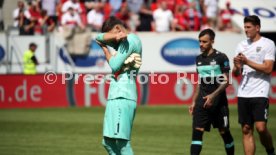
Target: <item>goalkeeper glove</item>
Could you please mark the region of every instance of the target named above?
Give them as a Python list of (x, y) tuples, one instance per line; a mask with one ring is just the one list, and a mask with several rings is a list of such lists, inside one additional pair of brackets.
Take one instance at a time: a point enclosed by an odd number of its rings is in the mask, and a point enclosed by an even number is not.
[(125, 61), (124, 63), (126, 66), (133, 67), (137, 69), (141, 67), (140, 66), (142, 65), (142, 60), (140, 54), (134, 53), (132, 53)]

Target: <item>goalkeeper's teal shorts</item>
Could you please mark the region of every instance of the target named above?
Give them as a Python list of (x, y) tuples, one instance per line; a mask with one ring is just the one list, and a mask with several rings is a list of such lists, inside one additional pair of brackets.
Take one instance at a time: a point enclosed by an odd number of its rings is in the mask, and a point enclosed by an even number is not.
[(132, 127), (135, 115), (136, 107), (136, 103), (135, 101), (122, 98), (120, 98), (116, 99), (108, 100), (106, 106), (105, 113), (104, 117), (103, 136), (111, 138), (130, 140)]

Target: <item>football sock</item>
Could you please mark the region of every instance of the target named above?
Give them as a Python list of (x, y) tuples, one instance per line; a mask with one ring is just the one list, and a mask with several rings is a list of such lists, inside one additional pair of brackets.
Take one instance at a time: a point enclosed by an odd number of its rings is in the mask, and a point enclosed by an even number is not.
[(225, 148), (227, 155), (234, 155), (234, 141), (232, 136), (230, 132), (231, 131), (227, 131), (223, 134), (221, 134), (221, 136), (223, 139), (225, 146)]
[(202, 142), (203, 132), (195, 129), (193, 129), (192, 139), (191, 148), (190, 146), (190, 151), (191, 155), (199, 155), (201, 151), (202, 147)]

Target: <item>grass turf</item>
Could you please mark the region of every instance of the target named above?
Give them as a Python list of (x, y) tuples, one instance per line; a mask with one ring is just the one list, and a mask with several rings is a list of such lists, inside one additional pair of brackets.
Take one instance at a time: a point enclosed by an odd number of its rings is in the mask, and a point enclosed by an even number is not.
[[(104, 107), (96, 107), (92, 108), (67, 108), (45, 109), (0, 109), (0, 155), (88, 155), (102, 155), (107, 154), (101, 144), (102, 134), (102, 123), (104, 112)], [(136, 155), (188, 155), (191, 141), (191, 116), (189, 116), (187, 106), (140, 106), (137, 110), (132, 136), (132, 146)], [(225, 154), (223, 143), (219, 135), (217, 130), (212, 129), (210, 133), (206, 132), (203, 139), (203, 144), (202, 155), (220, 155)], [(232, 105), (230, 108), (230, 119), (231, 131), (235, 141), (236, 153), (238, 155), (243, 154), (242, 142), (240, 126), (237, 122), (237, 107)], [(270, 105), (269, 128), (274, 140), (274, 146), (276, 143), (276, 105)], [(265, 154), (265, 150), (261, 145), (255, 131), (257, 151), (256, 149), (256, 155)]]

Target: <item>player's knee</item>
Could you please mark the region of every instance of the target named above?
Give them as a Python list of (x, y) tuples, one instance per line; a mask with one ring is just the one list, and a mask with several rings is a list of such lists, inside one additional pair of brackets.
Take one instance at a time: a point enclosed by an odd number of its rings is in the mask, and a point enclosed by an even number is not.
[(266, 125), (256, 125), (256, 129), (259, 134), (267, 133), (266, 132), (267, 130)]
[(242, 126), (242, 132), (244, 135), (248, 135), (253, 133), (253, 127), (249, 125), (246, 124)]

